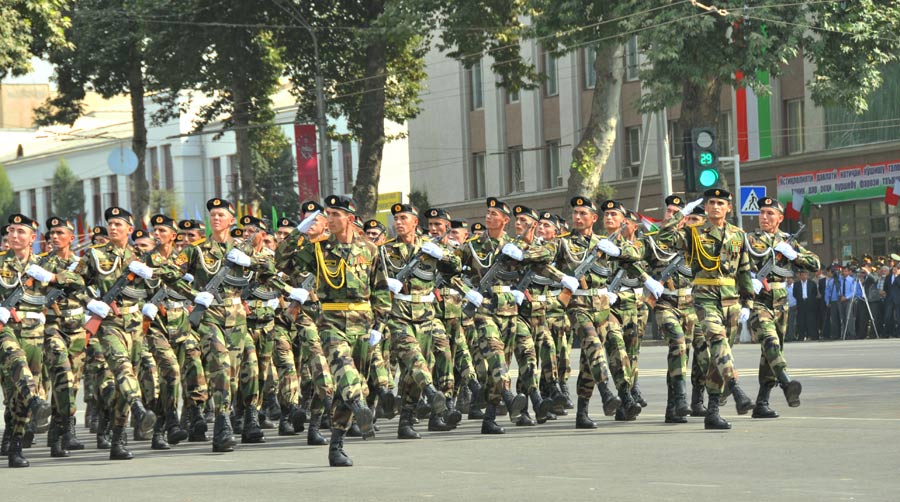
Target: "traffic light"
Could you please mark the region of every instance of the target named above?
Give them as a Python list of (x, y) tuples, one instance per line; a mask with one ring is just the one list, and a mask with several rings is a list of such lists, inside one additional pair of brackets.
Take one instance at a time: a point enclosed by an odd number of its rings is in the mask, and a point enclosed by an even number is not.
[(691, 161), (692, 165), (696, 191), (703, 191), (718, 184), (720, 176), (719, 169), (719, 157), (715, 129), (710, 127), (700, 127), (691, 129)]

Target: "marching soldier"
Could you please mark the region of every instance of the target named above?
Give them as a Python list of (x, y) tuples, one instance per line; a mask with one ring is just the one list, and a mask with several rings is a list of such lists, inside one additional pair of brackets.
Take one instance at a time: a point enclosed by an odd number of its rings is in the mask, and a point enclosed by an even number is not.
[[(145, 405), (157, 415), (157, 425), (161, 416), (159, 411), (158, 400), (160, 393), (160, 377), (155, 357), (145, 339), (145, 330), (141, 329), (140, 334), (140, 350), (139, 357), (140, 363), (136, 369), (137, 375)], [(152, 254), (157, 243), (151, 234), (142, 229), (135, 229), (131, 235), (131, 242), (140, 254)], [(134, 421), (132, 416), (132, 425), (134, 425), (133, 437), (134, 441), (144, 441), (151, 439)], [(146, 281), (148, 286), (147, 291), (142, 292), (142, 299), (146, 300), (149, 296), (151, 281)], [(157, 442), (158, 449), (164, 449)], [(146, 261), (151, 262), (152, 256)]]
[(759, 230), (747, 234), (752, 267), (757, 273), (769, 260), (774, 260), (774, 265), (769, 273), (764, 277), (758, 273), (753, 283), (756, 296), (750, 321), (750, 329), (760, 343), (762, 351), (758, 375), (760, 388), (752, 414), (752, 418), (778, 418), (778, 413), (769, 407), (769, 394), (777, 384), (782, 388), (789, 406), (796, 407), (800, 405), (801, 383), (790, 378), (787, 372), (787, 363), (782, 349), (788, 321), (787, 296), (793, 293), (785, 288), (786, 280), (794, 275), (791, 267), (814, 272), (820, 268), (820, 262), (817, 256), (791, 240), (789, 235), (778, 229), (784, 218), (784, 207), (778, 200), (767, 197), (760, 200)]
[(693, 273), (692, 293), (701, 328), (709, 343), (711, 360), (706, 382), (709, 395), (705, 429), (730, 429), (731, 425), (719, 415), (720, 400), (726, 387), (734, 396), (738, 414), (746, 414), (755, 406), (738, 384), (730, 346), (728, 340), (736, 335), (741, 323), (748, 320), (754, 303), (754, 294), (745, 233), (725, 220), (732, 207), (732, 194), (723, 188), (713, 188), (704, 192), (707, 223), (693, 227), (679, 228), (682, 220), (704, 201), (700, 199), (690, 203), (665, 221), (658, 238), (659, 242), (684, 252)]

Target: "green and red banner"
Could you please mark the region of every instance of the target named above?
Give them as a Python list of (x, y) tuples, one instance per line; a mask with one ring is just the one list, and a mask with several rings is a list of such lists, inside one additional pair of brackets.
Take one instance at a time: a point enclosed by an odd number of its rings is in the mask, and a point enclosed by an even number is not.
[(880, 163), (794, 173), (777, 177), (777, 198), (785, 204), (793, 203), (796, 196), (802, 196), (806, 204), (825, 204), (885, 197), (887, 190), (900, 180), (900, 159)]
[[(740, 85), (735, 89), (736, 101), (736, 114), (738, 153), (742, 162), (772, 157), (772, 138), (770, 104), (769, 96), (757, 96), (749, 86)], [(770, 84), (768, 72), (760, 71), (756, 73), (757, 79), (766, 86)], [(744, 79), (744, 73), (738, 71), (735, 76), (739, 82)]]

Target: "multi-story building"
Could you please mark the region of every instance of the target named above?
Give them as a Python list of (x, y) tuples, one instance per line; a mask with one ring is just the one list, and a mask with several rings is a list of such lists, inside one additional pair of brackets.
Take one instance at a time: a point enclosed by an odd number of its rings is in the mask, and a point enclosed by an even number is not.
[[(485, 196), (497, 195), (541, 209), (562, 210), (573, 151), (588, 118), (596, 79), (592, 66), (593, 49), (584, 47), (557, 59), (543, 50), (538, 41), (526, 41), (521, 48), (523, 56), (546, 74), (547, 80), (538, 89), (513, 93), (497, 88), (489, 57), (469, 69), (434, 50), (426, 57), (428, 76), (422, 98), (422, 113), (409, 123), (410, 171), (413, 189), (426, 193), (431, 204), (451, 209), (456, 217), (483, 218)], [(803, 217), (811, 229), (801, 239), (826, 260), (900, 251), (900, 210), (883, 202), (884, 191), (900, 173), (900, 64), (886, 67), (883, 87), (870, 99), (870, 111), (860, 117), (838, 107), (817, 107), (806, 84), (813, 76), (813, 67), (800, 56), (788, 64), (782, 77), (770, 79), (771, 95), (758, 98), (746, 90), (725, 89), (721, 95), (718, 137), (720, 156), (740, 156), (742, 185), (766, 186), (767, 193), (788, 203), (794, 190), (803, 190), (806, 208)], [(683, 133), (677, 125), (681, 106), (670, 107), (662, 117), (638, 113), (635, 104), (642, 91), (638, 70), (642, 60), (634, 38), (623, 49), (625, 71), (614, 150), (603, 170), (602, 181), (614, 189), (616, 198), (650, 216), (661, 218), (663, 197), (660, 168), (668, 159), (673, 173), (674, 191), (683, 191)], [(730, 186), (734, 185), (732, 163), (722, 162), (722, 171)], [(639, 205), (635, 201), (642, 162), (644, 174)], [(754, 228), (755, 218), (743, 217), (745, 227)]]

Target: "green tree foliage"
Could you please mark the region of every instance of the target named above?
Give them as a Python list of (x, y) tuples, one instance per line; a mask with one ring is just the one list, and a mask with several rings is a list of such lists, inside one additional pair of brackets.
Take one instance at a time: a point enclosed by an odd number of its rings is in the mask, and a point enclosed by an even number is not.
[(44, 55), (50, 47), (67, 45), (64, 31), (70, 21), (65, 13), (69, 0), (1, 0), (0, 5), (0, 77), (24, 75), (31, 71), (31, 58)]
[(52, 188), (52, 204), (55, 215), (65, 218), (73, 220), (84, 211), (85, 199), (82, 181), (76, 177), (65, 159), (61, 159), (58, 166), (53, 175)]
[(0, 216), (3, 222), (6, 222), (9, 215), (19, 210), (19, 200), (13, 189), (4, 167), (0, 164)]
[(283, 215), (293, 218), (299, 217), (300, 209), (300, 202), (294, 175), (296, 171), (291, 145), (287, 137), (276, 127), (270, 126), (252, 130), (252, 163), (260, 202), (259, 206), (263, 217), (271, 218), (273, 207), (279, 217)]

